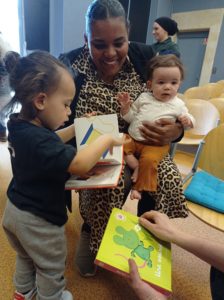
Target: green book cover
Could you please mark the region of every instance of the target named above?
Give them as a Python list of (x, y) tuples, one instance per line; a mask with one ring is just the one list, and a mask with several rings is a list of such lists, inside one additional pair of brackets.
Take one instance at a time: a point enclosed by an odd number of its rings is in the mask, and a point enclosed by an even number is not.
[(101, 244), (96, 257), (95, 263), (100, 266), (122, 275), (127, 275), (129, 272), (128, 258), (134, 259), (137, 265), (140, 276), (144, 281), (149, 283), (162, 292), (168, 295), (171, 291), (171, 244), (158, 239), (149, 232), (138, 223), (138, 217), (120, 209), (114, 208), (110, 216)]

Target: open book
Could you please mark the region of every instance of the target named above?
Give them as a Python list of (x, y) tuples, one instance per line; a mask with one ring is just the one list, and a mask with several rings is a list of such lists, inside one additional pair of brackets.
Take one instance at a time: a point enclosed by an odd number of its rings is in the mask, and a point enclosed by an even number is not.
[[(106, 188), (112, 188), (117, 186), (123, 167), (123, 146), (118, 146), (113, 148), (113, 154), (110, 154), (109, 149), (105, 151), (95, 167), (85, 176), (81, 177), (73, 174), (65, 184), (65, 189), (83, 189)], [(76, 136), (77, 151), (90, 144), (98, 137), (103, 134), (108, 133), (115, 136), (119, 136), (118, 119), (116, 114), (111, 114), (107, 115), (103, 115), (93, 116), (88, 118), (84, 117), (75, 119), (74, 124), (75, 128)]]
[(98, 252), (95, 260), (95, 264), (122, 275), (127, 275), (129, 272), (128, 258), (134, 259), (137, 265), (140, 276), (144, 281), (148, 283), (161, 292), (167, 295), (171, 293), (171, 244), (158, 239), (145, 229), (138, 223), (138, 217), (120, 209), (114, 208), (111, 214)]

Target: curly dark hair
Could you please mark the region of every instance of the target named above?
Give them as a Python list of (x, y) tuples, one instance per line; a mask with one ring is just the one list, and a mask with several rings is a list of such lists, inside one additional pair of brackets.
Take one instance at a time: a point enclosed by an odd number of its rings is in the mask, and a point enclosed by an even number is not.
[(60, 78), (59, 68), (62, 68), (68, 71), (67, 67), (56, 58), (49, 53), (44, 51), (35, 51), (28, 55), (29, 56), (21, 57), (17, 52), (9, 51), (4, 58), (5, 66), (9, 74), (9, 80), (12, 91), (14, 91), (14, 95), (10, 101), (3, 109), (3, 113), (6, 117), (12, 112), (17, 104), (20, 103), (25, 111), (27, 119), (33, 119), (36, 115), (36, 111), (33, 105), (33, 99), (37, 94), (42, 92), (49, 94), (53, 93), (57, 88)]

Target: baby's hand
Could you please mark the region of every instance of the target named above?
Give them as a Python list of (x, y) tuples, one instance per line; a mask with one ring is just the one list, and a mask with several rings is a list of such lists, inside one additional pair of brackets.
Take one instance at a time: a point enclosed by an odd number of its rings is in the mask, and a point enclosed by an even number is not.
[(117, 98), (119, 103), (122, 105), (126, 105), (132, 101), (130, 101), (130, 97), (129, 93), (125, 92), (121, 92), (117, 94)]
[(121, 114), (123, 115), (127, 113), (128, 113), (129, 110), (132, 103), (131, 98), (130, 100), (130, 95), (126, 92), (120, 92), (119, 94), (118, 92), (117, 99), (121, 106)]
[(184, 115), (182, 115), (178, 117), (179, 122), (180, 121), (184, 128), (192, 128), (193, 126), (193, 124), (191, 120), (188, 116)]

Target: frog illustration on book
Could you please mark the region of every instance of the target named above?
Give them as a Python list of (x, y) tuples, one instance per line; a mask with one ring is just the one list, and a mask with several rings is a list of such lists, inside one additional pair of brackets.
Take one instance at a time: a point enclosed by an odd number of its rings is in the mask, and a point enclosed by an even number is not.
[[(138, 268), (143, 268), (147, 265), (150, 268), (152, 268), (152, 261), (150, 257), (151, 253), (154, 249), (154, 247), (152, 246), (144, 247), (144, 242), (140, 240), (138, 235), (135, 230), (131, 229), (132, 230), (127, 230), (121, 226), (118, 226), (115, 228), (116, 232), (120, 235), (114, 235), (113, 237), (113, 241), (117, 244), (125, 247), (132, 250), (131, 252), (131, 256), (136, 258), (136, 255), (141, 258), (144, 262), (142, 266), (138, 266)], [(120, 254), (115, 254), (121, 256), (127, 259), (127, 258)]]

